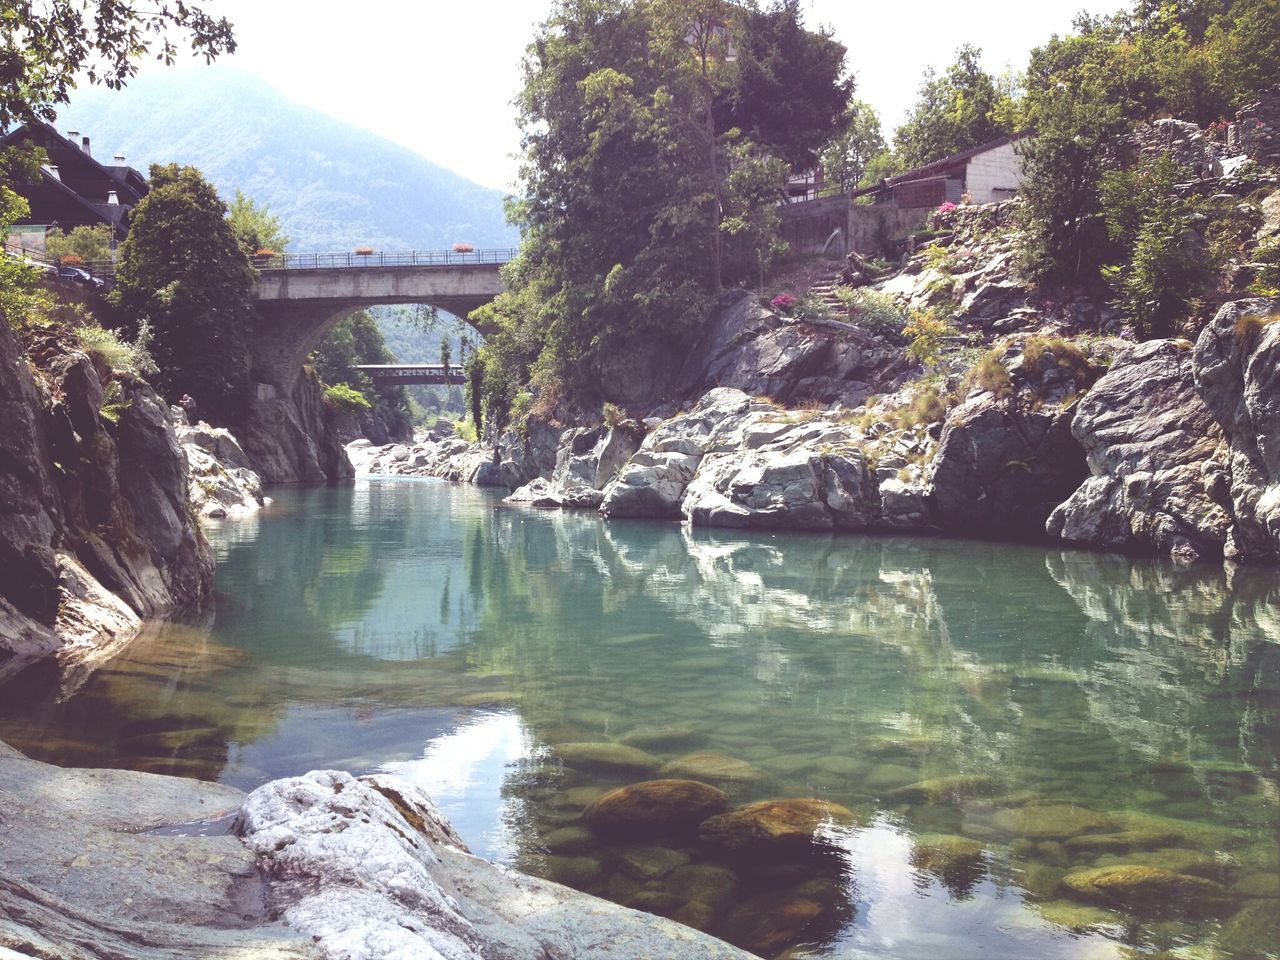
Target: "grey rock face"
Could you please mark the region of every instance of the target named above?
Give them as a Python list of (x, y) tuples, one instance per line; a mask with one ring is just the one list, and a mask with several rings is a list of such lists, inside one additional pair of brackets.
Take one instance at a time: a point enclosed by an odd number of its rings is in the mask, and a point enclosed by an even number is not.
[(1070, 432), (1071, 413), (1051, 406), (1042, 411), (1029, 410), (1012, 398), (999, 400), (984, 391), (969, 398), (947, 417), (932, 475), (932, 505), (941, 528), (966, 533), (1024, 536), (1039, 534), (1050, 512), (1087, 475), (1083, 453)]
[(324, 404), (322, 387), (314, 374), (305, 371), (298, 378), (291, 394), (280, 394), (275, 387), (265, 384), (256, 384), (257, 393), (250, 398), (244, 423), (237, 426), (244, 449), (248, 454), (253, 468), (267, 483), (289, 483), (334, 481), (354, 476), (354, 471), (341, 443), (335, 413)]
[[(140, 619), (202, 601), (211, 587), (213, 557), (188, 507), (187, 464), (168, 409), (145, 382), (113, 371), (55, 335), (41, 335), (25, 355), (8, 325), (0, 324), (0, 434), (6, 438), (6, 454), (0, 457), (0, 655), (11, 653), (0, 672), (16, 670), (26, 658), (58, 653), (69, 661), (94, 660), (131, 636)], [(28, 358), (44, 372), (40, 386), (31, 374)], [(111, 381), (114, 400), (106, 407), (107, 383)]]
[(249, 459), (234, 436), (226, 429), (213, 427), (202, 421), (194, 426), (188, 426), (180, 408), (174, 407), (171, 411), (177, 424), (177, 434), (186, 456), (189, 468), (189, 487), (192, 506), (200, 516), (212, 518), (240, 517), (255, 511), (264, 505), (262, 480), (249, 466)]
[(1186, 342), (1159, 340), (1141, 344), (1117, 358), (1111, 368), (1078, 404), (1071, 430), (1085, 451), (1092, 476), (1048, 517), (1047, 532), (1071, 542), (1118, 549), (1156, 552), (1190, 558), (1220, 555), (1232, 521), (1218, 500), (1222, 493), (1220, 449), (1223, 435), (1210, 410), (1196, 391), (1192, 353)]
[(1200, 397), (1226, 436), (1222, 460), (1234, 524), (1223, 544), (1229, 558), (1274, 562), (1280, 559), (1280, 327), (1280, 301), (1260, 298), (1225, 304), (1199, 337), (1194, 350), (1195, 378)]
[(507, 498), (510, 503), (529, 503), (534, 506), (597, 509), (603, 501), (602, 490), (638, 449), (642, 428), (635, 424), (620, 424), (616, 427), (577, 428), (564, 431), (562, 437), (555, 468), (549, 480), (537, 477)]

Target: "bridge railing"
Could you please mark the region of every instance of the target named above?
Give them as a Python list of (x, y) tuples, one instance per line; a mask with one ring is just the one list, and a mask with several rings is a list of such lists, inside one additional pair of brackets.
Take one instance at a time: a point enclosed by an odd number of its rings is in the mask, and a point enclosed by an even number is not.
[[(289, 253), (250, 257), (254, 265), (259, 271), (398, 267), (415, 267), (481, 265), (502, 265), (515, 258), (518, 253), (516, 247), (462, 252), (450, 250), (373, 252), (369, 253)], [(109, 280), (114, 279), (116, 263), (111, 260), (92, 260), (76, 265), (97, 277)]]
[(296, 270), (398, 267), (487, 265), (503, 265), (516, 257), (518, 252), (515, 248), (460, 251), (451, 250), (330, 253), (290, 253), (253, 257), (254, 265), (260, 270)]

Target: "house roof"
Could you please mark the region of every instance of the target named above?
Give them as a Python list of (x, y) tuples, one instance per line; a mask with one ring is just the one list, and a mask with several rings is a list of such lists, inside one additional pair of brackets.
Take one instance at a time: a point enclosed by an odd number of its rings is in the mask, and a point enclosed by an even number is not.
[(976, 156), (1018, 141), (1030, 136), (1033, 131), (1024, 130), (988, 142), (940, 159), (897, 175), (882, 180), (876, 184), (856, 190), (851, 195), (855, 197), (871, 193), (900, 184), (942, 176), (949, 170)]
[[(66, 137), (50, 124), (42, 121), (35, 121), (16, 128), (0, 137), (0, 146), (7, 146), (26, 140), (60, 141), (62, 147), (74, 155), (76, 163), (83, 163), (91, 172), (104, 181), (120, 187), (134, 196), (121, 196), (122, 202), (135, 202), (150, 191), (145, 178), (136, 168), (125, 165), (105, 165), (84, 150), (82, 145)], [(37, 128), (43, 134), (43, 138), (32, 136)]]

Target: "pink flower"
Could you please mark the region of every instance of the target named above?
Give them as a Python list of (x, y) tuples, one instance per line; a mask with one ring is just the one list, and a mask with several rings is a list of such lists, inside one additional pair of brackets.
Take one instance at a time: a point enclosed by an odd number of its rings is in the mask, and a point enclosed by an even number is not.
[(946, 213), (956, 210), (957, 206), (954, 202), (946, 201), (938, 208), (938, 213)]
[(770, 301), (770, 305), (775, 309), (785, 312), (790, 310), (795, 307), (798, 302), (797, 298), (788, 294), (779, 294)]

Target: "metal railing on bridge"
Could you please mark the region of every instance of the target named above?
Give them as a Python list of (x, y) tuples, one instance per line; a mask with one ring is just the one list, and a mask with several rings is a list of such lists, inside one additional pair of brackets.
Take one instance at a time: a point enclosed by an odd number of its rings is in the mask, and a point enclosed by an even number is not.
[[(251, 257), (253, 264), (260, 272), (282, 270), (312, 270), (366, 268), (395, 268), (503, 265), (515, 258), (518, 253), (516, 248), (463, 251), (450, 250), (331, 253), (286, 253)], [(91, 260), (75, 264), (76, 267), (107, 281), (114, 280), (116, 264), (113, 260)], [(54, 261), (42, 258), (53, 265)]]
[(328, 253), (316, 253), (308, 254), (290, 253), (256, 256), (252, 259), (258, 270), (295, 270), (403, 267), (439, 267), (481, 265), (502, 265), (513, 259), (519, 251), (514, 248), (462, 251), (453, 250)]
[(462, 366), (454, 364), (447, 367), (442, 364), (386, 364), (384, 365), (355, 365), (357, 369), (367, 374), (374, 383), (387, 385), (398, 384), (404, 385), (417, 384), (464, 384), (468, 379)]

